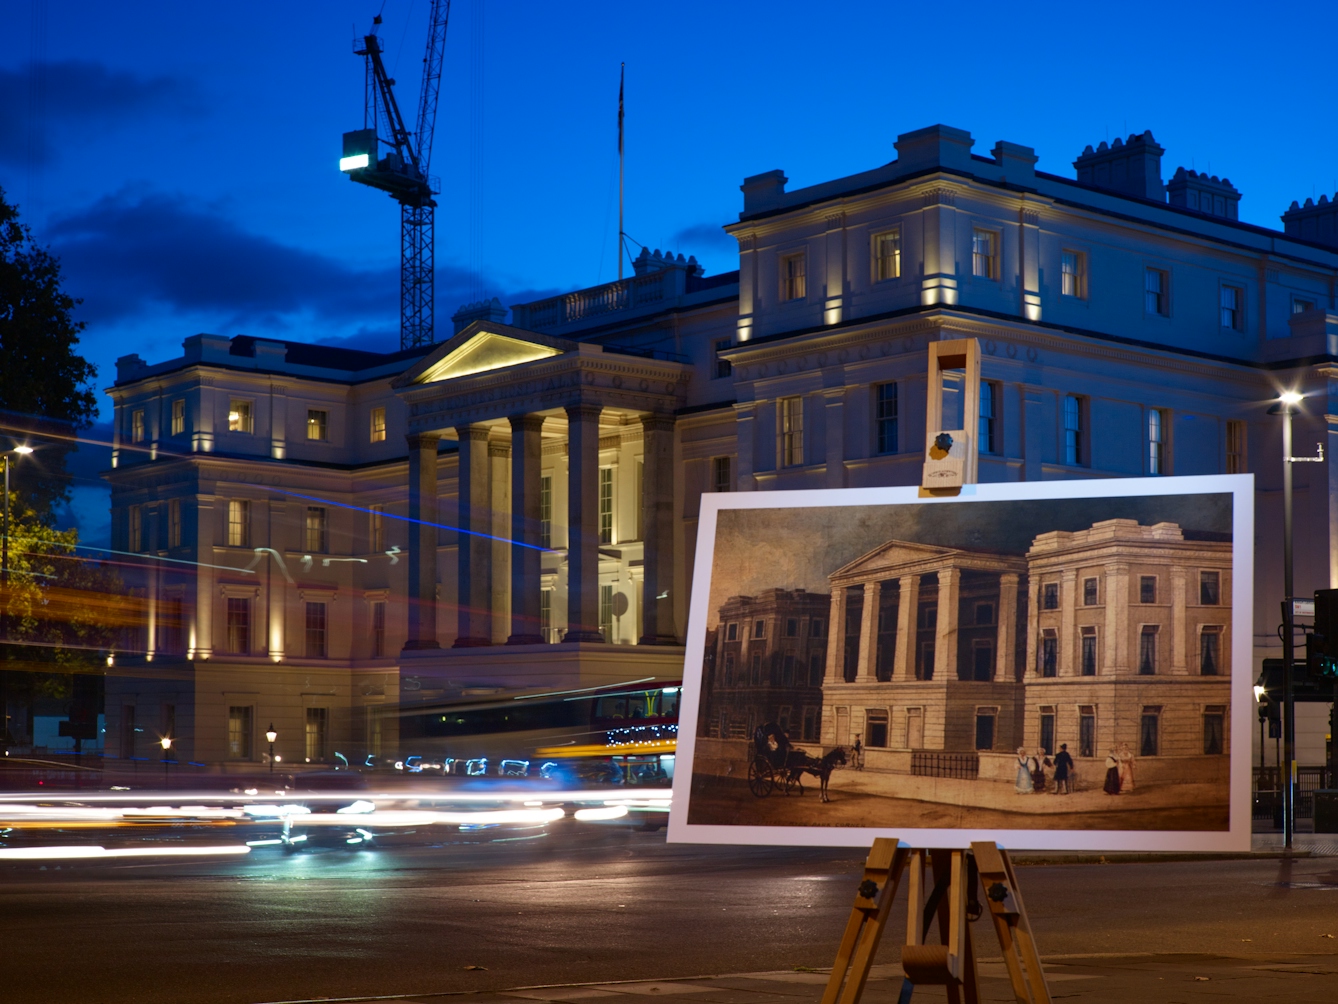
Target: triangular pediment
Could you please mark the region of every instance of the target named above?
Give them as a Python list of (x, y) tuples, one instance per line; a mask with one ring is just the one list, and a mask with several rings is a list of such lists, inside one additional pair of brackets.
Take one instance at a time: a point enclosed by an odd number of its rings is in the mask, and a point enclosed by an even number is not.
[(955, 549), (906, 541), (892, 540), (883, 544), (832, 573), (832, 577), (855, 575), (875, 569), (884, 569), (913, 564), (946, 556), (954, 553)]
[(395, 382), (400, 386), (431, 384), (507, 368), (560, 355), (577, 347), (572, 343), (505, 325), (475, 322), (442, 344)]

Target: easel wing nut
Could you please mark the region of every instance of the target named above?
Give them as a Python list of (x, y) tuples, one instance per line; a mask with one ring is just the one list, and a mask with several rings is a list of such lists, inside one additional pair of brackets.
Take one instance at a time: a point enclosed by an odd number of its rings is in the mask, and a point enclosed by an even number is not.
[(1016, 914), (1020, 912), (1017, 908), (1015, 899), (1011, 889), (1003, 882), (997, 881), (989, 885), (986, 892), (992, 911), (1001, 914)]

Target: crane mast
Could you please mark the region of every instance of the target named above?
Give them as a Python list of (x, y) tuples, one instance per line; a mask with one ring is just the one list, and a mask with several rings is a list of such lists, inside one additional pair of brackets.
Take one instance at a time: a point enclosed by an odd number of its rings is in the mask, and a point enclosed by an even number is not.
[(374, 17), (372, 32), (354, 41), (354, 54), (364, 57), (366, 77), (363, 129), (345, 133), (340, 168), (354, 181), (386, 192), (401, 205), (401, 263), (400, 332), (402, 349), (431, 345), (434, 340), (434, 196), (440, 192), (440, 183), (429, 172), (451, 0), (432, 0), (416, 131), (409, 132), (394, 93), (395, 80), (389, 76), (384, 63), (384, 49), (378, 34), (381, 16)]

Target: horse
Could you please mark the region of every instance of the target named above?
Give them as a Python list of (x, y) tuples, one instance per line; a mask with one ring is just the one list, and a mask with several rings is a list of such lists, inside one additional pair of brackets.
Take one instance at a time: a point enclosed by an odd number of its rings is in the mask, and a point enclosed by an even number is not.
[(845, 765), (847, 761), (845, 750), (838, 746), (826, 753), (820, 759), (801, 754), (803, 761), (792, 763), (788, 769), (787, 784), (792, 782), (798, 784), (800, 796), (803, 794), (802, 775), (807, 773), (820, 779), (820, 800), (825, 803), (830, 801), (828, 786), (831, 774), (837, 765)]

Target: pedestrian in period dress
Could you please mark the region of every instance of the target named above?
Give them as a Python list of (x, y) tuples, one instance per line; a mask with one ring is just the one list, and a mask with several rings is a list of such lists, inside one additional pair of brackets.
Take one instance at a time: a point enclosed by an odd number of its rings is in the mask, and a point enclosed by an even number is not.
[(1051, 764), (1044, 750), (1037, 748), (1031, 762), (1031, 769), (1034, 793), (1045, 793), (1047, 784), (1046, 777), (1046, 767)]
[(862, 746), (861, 737), (857, 735), (855, 738), (853, 748), (853, 765), (855, 770), (862, 770), (864, 765), (863, 756), (864, 747)]
[(1018, 747), (1017, 752), (1016, 794), (1028, 794), (1034, 792), (1031, 769), (1031, 762), (1024, 747)]
[(1120, 791), (1120, 761), (1117, 750), (1112, 748), (1109, 752), (1105, 761), (1106, 775), (1103, 790), (1107, 795), (1118, 795)]
[(1120, 794), (1132, 793), (1134, 789), (1134, 762), (1135, 758), (1130, 747), (1127, 743), (1122, 743), (1119, 749), (1119, 790)]
[(1067, 744), (1061, 744), (1059, 752), (1055, 758), (1054, 765), (1055, 794), (1070, 794), (1070, 776), (1074, 766), (1074, 762), (1067, 750)]

